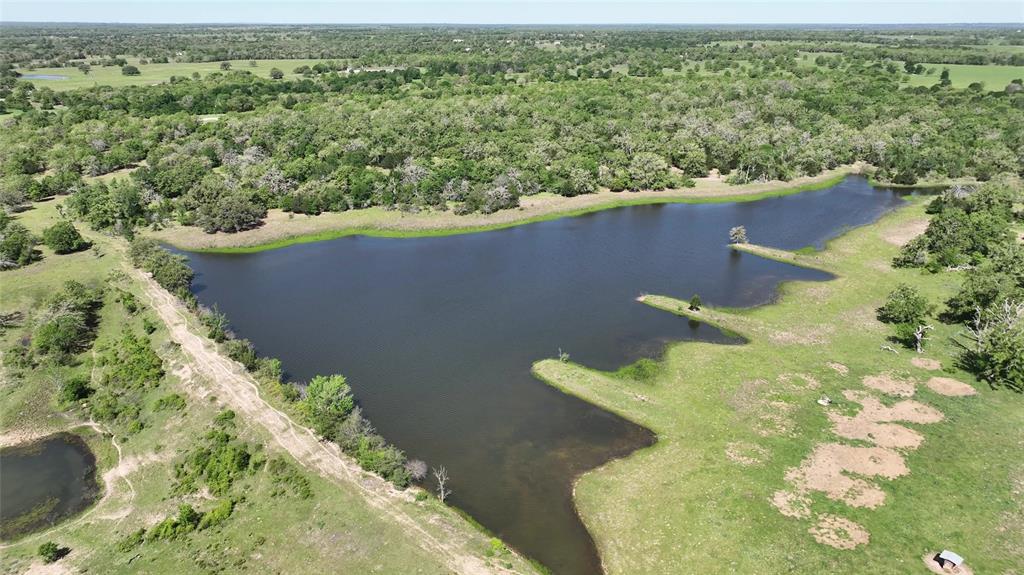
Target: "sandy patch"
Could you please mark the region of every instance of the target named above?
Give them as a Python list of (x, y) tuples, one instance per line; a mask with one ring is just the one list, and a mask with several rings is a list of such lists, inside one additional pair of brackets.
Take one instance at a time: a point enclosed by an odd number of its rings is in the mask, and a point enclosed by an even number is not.
[(843, 364), (836, 362), (829, 362), (825, 365), (841, 376), (847, 376), (849, 373), (849, 368)]
[(726, 445), (725, 452), (726, 457), (730, 460), (741, 465), (748, 466), (761, 464), (768, 458), (769, 454), (767, 449), (759, 445), (747, 442), (732, 442)]
[(863, 385), (889, 395), (901, 397), (910, 397), (916, 392), (916, 382), (912, 379), (903, 379), (890, 373), (871, 376), (865, 376), (862, 380)]
[(973, 575), (973, 571), (967, 566), (966, 562), (957, 567), (949, 567), (944, 569), (936, 560), (938, 552), (925, 554), (922, 558), (927, 569), (932, 572), (941, 575)]
[(839, 549), (849, 550), (868, 543), (870, 537), (868, 532), (860, 525), (842, 517), (826, 514), (822, 514), (815, 525), (808, 530), (819, 543)]
[(831, 499), (843, 502), (853, 507), (876, 508), (884, 503), (886, 495), (876, 484), (858, 477), (850, 477), (847, 473), (868, 477), (875, 476), (892, 479), (908, 474), (909, 470), (903, 458), (898, 452), (880, 447), (861, 447), (832, 443), (818, 444), (800, 467), (789, 469), (785, 478), (801, 491), (820, 491)]
[(916, 237), (924, 233), (930, 221), (926, 218), (908, 221), (898, 226), (888, 226), (880, 231), (883, 239), (893, 245), (902, 246), (908, 243)]
[(63, 575), (73, 573), (67, 562), (67, 555), (59, 561), (47, 564), (40, 562), (36, 562), (32, 563), (24, 575)]
[(916, 367), (924, 370), (933, 371), (941, 369), (941, 363), (937, 360), (920, 357), (913, 357), (911, 360), (911, 364)]
[(878, 399), (864, 393), (848, 390), (843, 393), (847, 399), (862, 404), (862, 410), (852, 417), (833, 412), (828, 413), (833, 432), (838, 436), (848, 439), (867, 441), (884, 448), (917, 449), (924, 438), (919, 432), (891, 422), (899, 421), (917, 423), (934, 423), (942, 420), (943, 416), (940, 412), (928, 406), (912, 400), (901, 401), (891, 407), (884, 406)]
[(933, 391), (941, 395), (952, 397), (961, 397), (975, 395), (977, 392), (972, 386), (954, 379), (945, 377), (933, 377), (927, 381), (927, 386)]
[(809, 518), (811, 514), (811, 499), (804, 494), (791, 491), (779, 490), (774, 493), (771, 499), (771, 503), (777, 508), (782, 515), (794, 518)]

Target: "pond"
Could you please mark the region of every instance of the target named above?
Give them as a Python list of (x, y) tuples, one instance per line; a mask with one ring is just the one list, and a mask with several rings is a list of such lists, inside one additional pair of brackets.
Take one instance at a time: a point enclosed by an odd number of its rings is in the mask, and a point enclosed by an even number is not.
[(60, 433), (21, 445), (0, 449), (0, 537), (9, 539), (51, 526), (83, 510), (95, 500), (99, 493), (94, 455), (81, 437), (68, 433)]
[(69, 78), (65, 75), (45, 74), (22, 74), (20, 78), (23, 80), (65, 80)]
[(582, 472), (653, 442), (649, 431), (537, 381), (530, 373), (533, 362), (567, 352), (573, 361), (601, 370), (613, 370), (642, 358), (659, 357), (668, 341), (693, 340), (737, 343), (716, 330), (635, 302), (641, 292), (687, 298), (698, 293), (707, 304), (745, 307), (771, 301), (780, 282), (791, 280), (825, 281), (829, 275), (735, 252), (727, 247), (729, 228), (745, 224), (752, 242), (789, 249), (821, 245), (848, 227), (868, 224), (903, 201), (896, 192), (872, 188), (863, 177), (852, 177), (829, 189), (745, 203), (634, 206), (478, 234), (408, 239), (350, 237), (253, 254), (190, 254), (199, 301), (227, 314), (238, 336), (251, 339), (264, 355), (280, 358), (290, 378), (303, 382), (318, 374), (344, 373), (364, 411), (382, 435), (413, 457), (448, 468), (453, 494), (449, 500), (523, 552), (560, 574), (596, 573), (601, 566), (594, 544), (575, 512), (571, 494), (573, 480)]

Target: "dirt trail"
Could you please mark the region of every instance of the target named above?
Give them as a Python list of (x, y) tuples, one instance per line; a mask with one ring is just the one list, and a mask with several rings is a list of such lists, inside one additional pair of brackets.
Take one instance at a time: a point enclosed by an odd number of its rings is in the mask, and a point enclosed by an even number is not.
[[(153, 308), (168, 327), (171, 339), (178, 343), (193, 365), (194, 374), (202, 378), (200, 385), (211, 387), (213, 392), (232, 409), (249, 420), (263, 426), (279, 446), (287, 451), (304, 466), (339, 484), (343, 484), (359, 492), (374, 509), (402, 526), (423, 549), (442, 560), (453, 572), (471, 574), (517, 572), (503, 567), (489, 564), (483, 559), (468, 553), (473, 533), (455, 521), (463, 521), (452, 514), (436, 514), (427, 521), (413, 517), (401, 506), (409, 504), (411, 497), (408, 493), (396, 490), (382, 479), (364, 471), (333, 444), (320, 441), (310, 430), (296, 423), (286, 414), (272, 406), (260, 396), (257, 384), (239, 364), (221, 355), (212, 342), (195, 334), (189, 327), (186, 312), (179, 301), (143, 272), (131, 270), (138, 278)], [(432, 529), (424, 528), (428, 521)]]

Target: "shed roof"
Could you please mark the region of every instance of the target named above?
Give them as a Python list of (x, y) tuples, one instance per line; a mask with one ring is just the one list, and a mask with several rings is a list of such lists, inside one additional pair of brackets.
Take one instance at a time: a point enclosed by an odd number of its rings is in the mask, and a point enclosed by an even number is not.
[(944, 550), (939, 554), (939, 558), (943, 560), (948, 561), (956, 566), (958, 566), (963, 563), (964, 559), (956, 553), (948, 550)]

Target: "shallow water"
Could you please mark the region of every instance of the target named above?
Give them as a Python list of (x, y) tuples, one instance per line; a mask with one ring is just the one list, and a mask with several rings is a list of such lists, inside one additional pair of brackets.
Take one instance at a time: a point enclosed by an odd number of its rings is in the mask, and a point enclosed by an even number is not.
[(75, 435), (61, 433), (26, 444), (0, 450), (0, 520), (2, 537), (6, 539), (50, 526), (82, 510), (92, 503), (98, 494), (95, 472), (95, 457), (83, 440)]
[(20, 78), (24, 80), (65, 80), (69, 77), (64, 75), (42, 74), (22, 74)]
[(304, 381), (317, 374), (346, 374), (362, 408), (381, 433), (411, 457), (448, 468), (453, 494), (449, 500), (520, 550), (561, 574), (596, 573), (601, 567), (592, 540), (575, 513), (571, 495), (572, 481), (579, 473), (654, 441), (649, 431), (537, 381), (529, 372), (533, 362), (565, 352), (585, 366), (609, 371), (644, 357), (659, 357), (667, 342), (682, 340), (735, 342), (716, 330), (634, 302), (641, 292), (688, 298), (697, 292), (706, 303), (722, 306), (749, 306), (770, 302), (782, 280), (827, 280), (829, 275), (735, 252), (727, 247), (729, 228), (745, 224), (752, 242), (787, 249), (821, 245), (848, 227), (866, 224), (903, 202), (895, 192), (871, 188), (863, 177), (850, 177), (833, 188), (747, 203), (635, 206), (476, 234), (408, 239), (350, 237), (253, 254), (189, 254), (197, 276), (195, 291), (201, 302), (226, 312), (238, 336), (251, 339), (264, 355), (280, 358), (291, 379)]

